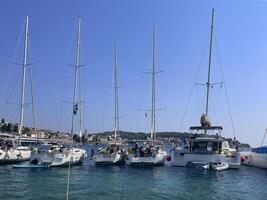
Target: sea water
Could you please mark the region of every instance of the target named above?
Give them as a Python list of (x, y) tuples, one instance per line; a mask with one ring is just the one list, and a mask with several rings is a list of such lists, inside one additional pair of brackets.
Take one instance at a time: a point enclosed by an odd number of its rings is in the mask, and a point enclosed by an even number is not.
[[(158, 167), (141, 167), (141, 168), (126, 166), (94, 166), (93, 162), (87, 157), (83, 165), (71, 167), (70, 174), (70, 180), (69, 199), (76, 199), (87, 200), (91, 199), (98, 200), (116, 200), (120, 199), (129, 200), (141, 200), (145, 199), (150, 200), (176, 199), (186, 200), (203, 199), (207, 200), (212, 199), (235, 199), (245, 200), (258, 199), (267, 200), (267, 170), (243, 166), (237, 170), (227, 170), (219, 172), (211, 171), (206, 171), (196, 168), (174, 167), (170, 166)], [(59, 200), (66, 199), (67, 177), (68, 168), (15, 169), (10, 165), (0, 166), (0, 199), (15, 200), (19, 199), (28, 200)]]

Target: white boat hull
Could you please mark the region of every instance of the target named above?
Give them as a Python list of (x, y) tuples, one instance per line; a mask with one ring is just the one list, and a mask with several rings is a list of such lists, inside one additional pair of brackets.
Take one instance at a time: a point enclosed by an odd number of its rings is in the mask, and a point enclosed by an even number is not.
[(19, 147), (11, 148), (7, 151), (1, 150), (0, 151), (0, 164), (18, 163), (20, 162), (27, 161), (29, 160), (31, 156), (31, 152), (30, 148), (26, 147), (18, 146)]
[(267, 169), (267, 154), (262, 153), (248, 152), (242, 152), (241, 155), (243, 160), (242, 164), (244, 165)]
[(224, 154), (191, 154), (187, 153), (187, 150), (181, 150), (176, 150), (171, 153), (171, 165), (176, 166), (185, 167), (191, 164), (196, 165), (200, 165), (202, 166), (208, 163), (227, 163), (229, 166), (229, 168), (239, 168), (240, 166), (240, 153), (237, 152), (236, 156), (234, 157), (228, 157)]
[(107, 154), (100, 153), (95, 155), (94, 154), (93, 159), (96, 165), (121, 165), (125, 164), (125, 156), (119, 153)]
[(161, 153), (157, 153), (155, 156), (145, 157), (136, 156), (132, 154), (128, 156), (129, 162), (130, 165), (135, 166), (160, 166), (164, 165), (166, 159), (167, 153), (165, 151), (161, 151)]
[(70, 164), (71, 166), (74, 165), (81, 164), (86, 156), (87, 155), (85, 150), (77, 148), (72, 148), (68, 150), (68, 151), (60, 153), (59, 152), (51, 153), (37, 153), (33, 155), (31, 159), (31, 163), (39, 164), (44, 163), (50, 163), (49, 166), (52, 167), (68, 167)]
[(63, 167), (81, 164), (86, 156), (86, 151), (82, 149), (76, 148), (72, 148), (66, 153), (59, 153), (55, 154), (55, 155), (52, 160), (50, 167)]

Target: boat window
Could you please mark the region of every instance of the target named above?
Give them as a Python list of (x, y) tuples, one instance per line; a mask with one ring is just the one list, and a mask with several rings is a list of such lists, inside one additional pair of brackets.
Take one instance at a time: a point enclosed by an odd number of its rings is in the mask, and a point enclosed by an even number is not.
[(195, 153), (205, 154), (206, 152), (206, 154), (217, 153), (219, 152), (221, 147), (221, 143), (219, 142), (205, 141), (202, 141), (198, 142), (193, 142), (192, 147), (192, 152)]

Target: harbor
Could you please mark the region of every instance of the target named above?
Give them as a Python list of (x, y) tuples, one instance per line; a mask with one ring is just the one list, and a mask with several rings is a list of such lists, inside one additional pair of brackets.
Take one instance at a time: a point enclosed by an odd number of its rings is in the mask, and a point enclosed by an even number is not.
[[(205, 4), (195, 3), (192, 13), (186, 11), (190, 7), (187, 2), (171, 2), (174, 7), (163, 3), (159, 0), (154, 3), (155, 10), (143, 10), (149, 3), (134, 3), (132, 8), (118, 0), (106, 3), (92, 1), (80, 4), (75, 7), (70, 3), (66, 3), (64, 8), (59, 2), (45, 4), (42, 8), (51, 10), (53, 16), (45, 17), (49, 12), (41, 12), (40, 6), (30, 0), (25, 0), (25, 4), (2, 3), (5, 8), (14, 7), (19, 14), (10, 18), (11, 23), (2, 23), (7, 31), (0, 34), (0, 43), (7, 48), (5, 52), (0, 46), (0, 64), (2, 72), (0, 85), (0, 199), (45, 199), (95, 199), (104, 200), (179, 199), (183, 200), (196, 199), (265, 199), (267, 178), (267, 126), (264, 118), (267, 107), (265, 100), (267, 66), (266, 62), (267, 52), (264, 31), (255, 31), (254, 26), (264, 19), (265, 13), (260, 5), (267, 5), (262, 1), (251, 3), (246, 2), (238, 11), (239, 17), (232, 19), (235, 14), (229, 10), (229, 16), (224, 14), (230, 4), (205, 0)], [(255, 20), (243, 20), (245, 10), (254, 11), (248, 14)], [(56, 12), (52, 9), (58, 6), (63, 10)], [(22, 14), (28, 6), (31, 11)], [(140, 12), (140, 17), (130, 9)], [(89, 12), (84, 8), (97, 9)], [(71, 14), (66, 14), (71, 9), (75, 11)], [(252, 48), (257, 43), (257, 52)], [(11, 12), (1, 11), (9, 16)], [(23, 4), (23, 9), (15, 6)], [(233, 3), (238, 9), (240, 4)]]
[[(213, 199), (265, 199), (266, 191), (265, 189), (267, 172), (263, 169), (242, 166), (239, 170), (230, 170), (218, 172), (212, 171), (204, 171), (200, 169), (175, 167), (170, 166), (151, 168), (135, 168), (127, 166), (110, 166), (106, 167), (100, 166), (95, 166), (91, 160), (86, 159), (82, 166), (75, 166), (71, 168), (71, 175), (70, 194), (69, 199), (97, 199), (101, 200), (108, 199), (155, 199), (159, 200), (164, 199), (196, 199), (200, 198)], [(27, 200), (32, 199), (66, 199), (66, 194), (67, 168), (33, 169), (14, 169), (10, 166), (1, 166), (0, 171), (1, 180), (0, 185), (2, 189), (0, 195), (0, 199), (23, 199)], [(89, 153), (91, 146), (87, 146)]]

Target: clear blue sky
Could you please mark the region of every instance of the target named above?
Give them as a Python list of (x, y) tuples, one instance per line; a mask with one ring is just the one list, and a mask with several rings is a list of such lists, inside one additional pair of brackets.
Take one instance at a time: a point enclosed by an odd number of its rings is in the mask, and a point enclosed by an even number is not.
[[(120, 101), (121, 129), (132, 131), (149, 131), (149, 120), (141, 109), (150, 107), (150, 76), (141, 73), (150, 69), (151, 65), (152, 27), (155, 21), (157, 25), (157, 68), (166, 71), (157, 77), (157, 107), (167, 107), (167, 109), (157, 113), (157, 131), (178, 131), (195, 75), (204, 51), (204, 56), (198, 76), (197, 82), (205, 81), (207, 70), (208, 51), (205, 47), (209, 33), (211, 9), (215, 7), (215, 36), (219, 54), (214, 46), (212, 77), (212, 82), (223, 81), (220, 72), (218, 54), (220, 56), (231, 107), (236, 135), (237, 139), (255, 145), (259, 145), (267, 124), (267, 1), (261, 0), (223, 0), (134, 0), (80, 0), (70, 1), (60, 0), (55, 1), (13, 0), (0, 2), (0, 23), (1, 27), (0, 38), (0, 115), (11, 121), (18, 121), (18, 106), (14, 104), (5, 104), (6, 100), (13, 103), (18, 102), (20, 93), (21, 66), (12, 64), (16, 62), (22, 62), (22, 53), (23, 41), (21, 37), (24, 20), (27, 13), (30, 17), (30, 58), (33, 63), (34, 89), (36, 104), (37, 127), (66, 131), (70, 130), (71, 108), (70, 104), (62, 104), (60, 100), (71, 101), (73, 74), (73, 70), (67, 64), (73, 64), (75, 49), (75, 35), (77, 24), (77, 17), (82, 15), (81, 46), (81, 63), (85, 65), (82, 69), (82, 80), (83, 94), (85, 98), (85, 127), (91, 132), (113, 130), (113, 107), (112, 84), (113, 45), (116, 40), (120, 51), (118, 56), (120, 81)], [(223, 136), (233, 137), (233, 133), (228, 112), (224, 90), (214, 86), (211, 92), (212, 100), (210, 112), (210, 117), (213, 123), (224, 126)], [(189, 125), (198, 125), (200, 116), (204, 109), (204, 96), (205, 88), (199, 86), (193, 92), (181, 131), (188, 131)], [(31, 125), (30, 107), (26, 111), (26, 124)], [(29, 96), (29, 88), (26, 95)]]

